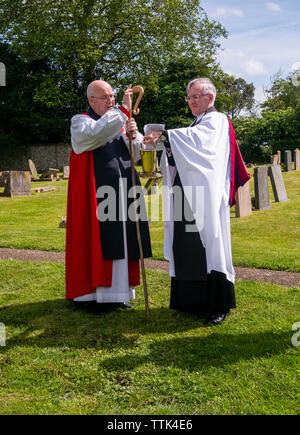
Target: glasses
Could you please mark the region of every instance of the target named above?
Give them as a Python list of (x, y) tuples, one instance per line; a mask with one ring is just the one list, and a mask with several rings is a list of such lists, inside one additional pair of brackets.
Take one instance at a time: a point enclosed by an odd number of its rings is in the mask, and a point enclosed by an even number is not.
[(205, 94), (196, 94), (189, 96), (185, 97), (185, 101), (188, 102), (192, 99), (194, 100), (198, 100), (200, 97), (208, 95), (207, 93)]
[(98, 99), (102, 101), (107, 101), (109, 99), (114, 99), (115, 97), (115, 95), (113, 94), (109, 94), (111, 95), (104, 95), (100, 97), (92, 96), (90, 97), (93, 98)]

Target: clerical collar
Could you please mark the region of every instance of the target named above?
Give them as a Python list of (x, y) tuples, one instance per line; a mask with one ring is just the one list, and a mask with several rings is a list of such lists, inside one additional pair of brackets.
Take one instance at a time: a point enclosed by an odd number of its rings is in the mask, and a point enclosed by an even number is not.
[(204, 112), (196, 118), (195, 119), (191, 125), (192, 126), (194, 126), (200, 123), (204, 116), (208, 113), (215, 112), (217, 111), (214, 106), (213, 106), (208, 109), (208, 110)]
[(93, 109), (89, 106), (87, 114), (93, 119), (97, 121), (97, 120), (101, 118), (101, 116), (95, 113)]
[(198, 116), (195, 122), (195, 123), (199, 123), (207, 112), (203, 112), (200, 116)]

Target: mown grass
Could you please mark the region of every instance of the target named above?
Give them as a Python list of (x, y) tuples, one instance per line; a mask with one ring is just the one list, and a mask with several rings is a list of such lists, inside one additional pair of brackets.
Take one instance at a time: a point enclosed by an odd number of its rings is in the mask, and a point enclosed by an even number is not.
[[(234, 206), (231, 211), (231, 224), (233, 261), (235, 266), (253, 267), (300, 272), (300, 171), (293, 171), (288, 173), (283, 173), (286, 188), (290, 201), (283, 203), (275, 203), (273, 193), (270, 185), (270, 195), (271, 209), (263, 211), (254, 211), (250, 216), (238, 219), (234, 218)], [(45, 193), (34, 193), (31, 197), (9, 198), (0, 197), (0, 246), (5, 247), (61, 251), (65, 250), (65, 230), (59, 227), (60, 218), (66, 215), (67, 181), (60, 181), (51, 183), (57, 187), (56, 191)], [(159, 220), (149, 214), (151, 218), (151, 234), (153, 257), (157, 259), (163, 259), (163, 224), (161, 212)], [(159, 194), (148, 198), (152, 203), (152, 209), (157, 210), (156, 204), (159, 200)], [(250, 184), (252, 197), (254, 195), (253, 176)], [(34, 183), (33, 188), (44, 184)]]
[(281, 287), (270, 284), (238, 281), (236, 287), (237, 307), (222, 325), (217, 327), (205, 326), (198, 317), (178, 313), (168, 308), (169, 294), (169, 277), (165, 272), (147, 271), (150, 305), (150, 319), (146, 320), (142, 288), (136, 288), (135, 310), (118, 310), (103, 318), (76, 310), (70, 301), (64, 300), (64, 268), (62, 264), (40, 263), (28, 263), (6, 260), (0, 262), (0, 321), (6, 326), (6, 347), (0, 347), (0, 414), (134, 414), (188, 415), (196, 414), (299, 414), (299, 348), (292, 345), (292, 325), (299, 320), (300, 308), (299, 289)]

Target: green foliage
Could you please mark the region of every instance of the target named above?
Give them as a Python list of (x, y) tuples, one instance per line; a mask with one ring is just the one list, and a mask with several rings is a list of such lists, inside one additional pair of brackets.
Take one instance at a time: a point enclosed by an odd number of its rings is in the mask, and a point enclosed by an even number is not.
[(223, 74), (222, 78), (218, 80), (217, 84), (219, 84), (218, 89), (220, 96), (219, 98), (221, 102), (219, 110), (225, 112), (232, 120), (239, 116), (242, 111), (251, 111), (255, 102), (254, 97), (255, 88), (252, 83), (248, 84), (243, 78), (236, 78), (227, 74)]
[(286, 77), (287, 78), (283, 78), (279, 75), (276, 75), (273, 80), (270, 89), (265, 90), (267, 97), (266, 102), (262, 104), (262, 108), (263, 112), (272, 111), (283, 110), (291, 108), (295, 109), (299, 103), (300, 99), (300, 87), (293, 84), (293, 75), (291, 74)]
[(167, 128), (174, 128), (188, 125), (194, 119), (185, 100), (186, 94), (186, 87), (189, 81), (197, 77), (210, 76), (211, 70), (210, 66), (202, 58), (198, 57), (191, 58), (183, 57), (169, 62), (166, 68), (158, 77), (157, 84), (150, 89), (146, 89), (145, 96), (143, 99), (143, 110), (138, 120), (139, 124), (146, 123), (164, 123)]
[(259, 117), (242, 118), (234, 120), (234, 124), (244, 159), (249, 162), (262, 161), (270, 161), (269, 157), (278, 151), (293, 150), (300, 147), (300, 87), (294, 86), (291, 75), (285, 79), (276, 77), (273, 82), (269, 90), (266, 90), (267, 98), (266, 102), (262, 104), (262, 115)]
[(50, 108), (35, 100), (35, 96), (36, 84), (43, 80), (44, 71), (48, 68), (44, 61), (32, 61), (27, 63), (13, 53), (8, 45), (1, 44), (1, 61), (6, 65), (6, 87), (0, 87), (0, 116), (1, 120), (0, 133), (0, 148), (2, 153), (9, 151), (14, 152), (16, 147), (21, 147), (29, 143), (37, 143), (50, 142), (55, 143), (62, 141), (66, 138), (66, 130), (69, 126), (68, 114), (61, 111), (51, 110)]
[[(86, 109), (86, 88), (89, 82), (97, 78), (105, 79), (118, 89), (122, 89), (131, 82), (152, 89), (157, 85), (158, 73), (163, 72), (171, 60), (183, 56), (193, 57), (198, 54), (201, 46), (201, 58), (210, 61), (214, 56), (219, 45), (218, 39), (227, 35), (225, 29), (218, 23), (208, 19), (198, 0), (150, 0), (144, 3), (137, 0), (69, 0), (65, 1), (49, 0), (42, 1), (0, 0), (0, 30), (4, 43), (22, 66), (31, 72), (19, 84), (19, 93), (23, 92), (23, 87), (30, 89), (30, 98), (23, 100), (24, 106), (23, 113), (31, 112), (25, 138), (32, 141), (41, 134), (37, 118), (45, 113), (55, 121), (49, 121), (48, 129), (50, 137), (55, 131), (57, 137), (61, 140), (68, 136), (66, 120), (70, 115)], [(39, 65), (38, 70), (32, 70), (32, 65)], [(16, 137), (15, 141), (20, 144), (20, 138)], [(6, 104), (6, 95), (1, 101)]]
[(157, 83), (152, 89), (147, 89), (143, 101), (143, 114), (138, 118), (139, 123), (162, 122), (166, 124), (166, 128), (177, 128), (183, 126), (189, 125), (194, 118), (185, 100), (186, 94), (186, 87), (190, 81), (198, 77), (207, 77), (211, 79), (217, 88), (217, 95), (215, 103), (216, 109), (232, 117), (237, 116), (243, 109), (247, 110), (251, 110), (254, 102), (254, 88), (253, 84), (248, 84), (241, 78), (236, 78), (224, 73), (216, 63), (212, 60), (208, 60), (198, 56), (190, 57), (187, 56), (171, 61), (167, 66), (166, 70), (159, 75)]
[(288, 150), (293, 150), (300, 147), (300, 100), (295, 109), (290, 108), (273, 111), (265, 111), (262, 117), (258, 118), (254, 117), (246, 118), (241, 118), (234, 121), (234, 125), (244, 159), (248, 162), (263, 161), (270, 161), (269, 157), (277, 152), (277, 150), (283, 151)]

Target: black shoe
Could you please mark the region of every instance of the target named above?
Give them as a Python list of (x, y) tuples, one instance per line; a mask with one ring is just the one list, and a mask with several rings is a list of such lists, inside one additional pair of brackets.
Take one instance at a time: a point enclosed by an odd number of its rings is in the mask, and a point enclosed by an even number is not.
[(222, 323), (226, 318), (228, 316), (229, 312), (226, 313), (212, 314), (206, 318), (205, 322), (203, 323), (207, 324), (210, 323), (213, 325), (218, 325)]
[(134, 307), (134, 306), (128, 303), (123, 303), (119, 306), (123, 309), (133, 309)]
[(83, 302), (75, 301), (74, 300), (74, 305), (76, 309), (80, 310), (84, 310), (86, 312), (96, 314), (101, 316), (105, 316), (106, 314), (102, 308), (103, 308), (102, 305), (96, 303), (96, 301)]
[(94, 301), (84, 302), (86, 301), (81, 302), (77, 301), (73, 301), (74, 307), (77, 309), (82, 310), (89, 311), (93, 310), (96, 306), (96, 302)]

